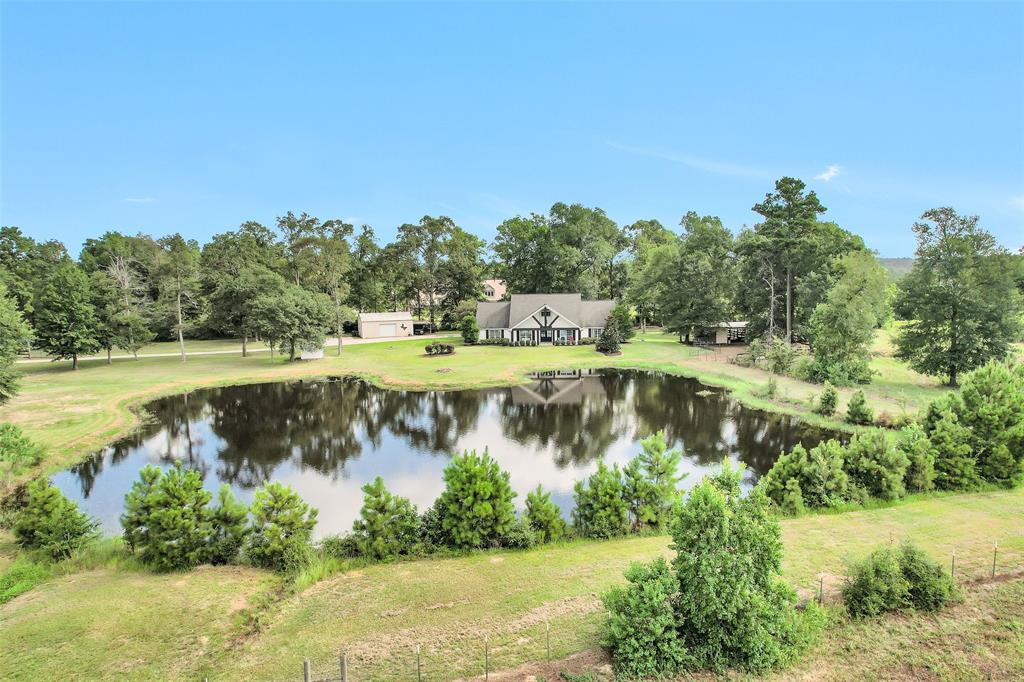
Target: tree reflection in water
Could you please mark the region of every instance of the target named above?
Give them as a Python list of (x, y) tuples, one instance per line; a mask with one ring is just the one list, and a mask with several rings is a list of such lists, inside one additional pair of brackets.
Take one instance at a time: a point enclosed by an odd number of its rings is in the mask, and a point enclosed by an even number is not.
[[(488, 446), (519, 487), (520, 498), (537, 483), (562, 492), (561, 503), (570, 499), (571, 479), (586, 475), (600, 456), (623, 461), (637, 452), (637, 440), (663, 429), (670, 446), (684, 449), (684, 466), (691, 472), (713, 468), (725, 457), (748, 464), (748, 484), (767, 471), (780, 452), (801, 441), (809, 446), (830, 435), (787, 417), (744, 408), (721, 390), (709, 388), (694, 380), (644, 371), (583, 370), (544, 373), (519, 386), (493, 389), (448, 391), (400, 391), (380, 389), (362, 380), (348, 379), (261, 384), (208, 389), (158, 400), (146, 407), (153, 418), (131, 436), (117, 442), (54, 478), (55, 483), (90, 509), (96, 497), (110, 497), (96, 513), (114, 518), (126, 491), (146, 462), (168, 466), (177, 460), (201, 472), (210, 490), (226, 481), (247, 499), (252, 490), (273, 477), (291, 483), (321, 506), (321, 519), (331, 513), (322, 507), (344, 498), (345, 515), (358, 508), (358, 487), (380, 473), (386, 481), (405, 480), (405, 492), (423, 507), (430, 502), (426, 494), (419, 500), (409, 487), (437, 491), (446, 457), (465, 448)], [(338, 518), (335, 525), (345, 527), (352, 520)], [(691, 475), (688, 486), (700, 479)]]

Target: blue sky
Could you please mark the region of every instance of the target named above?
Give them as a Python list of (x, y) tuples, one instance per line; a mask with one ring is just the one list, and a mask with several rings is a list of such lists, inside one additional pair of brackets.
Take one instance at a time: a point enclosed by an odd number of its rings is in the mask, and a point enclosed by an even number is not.
[(1008, 247), (1024, 244), (1024, 4), (496, 4), (67, 4), (2, 2), (2, 190), (0, 220), (38, 238), (60, 238), (76, 253), (83, 239), (112, 229), (160, 234), (176, 231), (201, 240), (253, 218), (267, 224), (288, 209), (371, 224), (383, 238), (425, 214), (444, 214), (488, 240), (502, 220), (517, 213), (543, 212), (557, 200), (599, 206), (621, 224), (654, 217), (675, 228), (686, 210), (719, 215), (734, 230), (756, 221), (750, 209), (781, 175), (796, 175), (818, 192), (831, 217), (886, 256), (913, 254), (912, 222), (926, 209), (943, 204), (973, 214)]

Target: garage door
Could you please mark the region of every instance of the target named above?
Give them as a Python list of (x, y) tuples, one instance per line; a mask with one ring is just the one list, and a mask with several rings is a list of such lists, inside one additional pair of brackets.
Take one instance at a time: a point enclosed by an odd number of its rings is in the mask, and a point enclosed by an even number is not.
[(380, 336), (384, 337), (388, 337), (397, 336), (397, 324), (381, 324), (379, 327), (379, 332)]

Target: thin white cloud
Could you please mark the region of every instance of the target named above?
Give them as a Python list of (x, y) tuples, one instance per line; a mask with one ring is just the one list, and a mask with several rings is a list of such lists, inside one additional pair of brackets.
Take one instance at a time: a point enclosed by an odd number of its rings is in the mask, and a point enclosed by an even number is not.
[(708, 159), (692, 155), (673, 152), (664, 150), (626, 145), (615, 142), (607, 142), (608, 146), (624, 152), (657, 158), (681, 164), (704, 172), (735, 177), (743, 177), (763, 179), (776, 177), (773, 173), (766, 170), (744, 165)]
[(1010, 203), (1015, 209), (1024, 210), (1024, 195), (1020, 195), (1012, 197), (1011, 196)]
[(828, 166), (825, 171), (818, 175), (814, 176), (814, 179), (828, 182), (840, 174), (841, 170), (838, 165), (833, 164)]
[(146, 204), (155, 203), (156, 199), (152, 197), (130, 197), (122, 200), (127, 203), (138, 204)]

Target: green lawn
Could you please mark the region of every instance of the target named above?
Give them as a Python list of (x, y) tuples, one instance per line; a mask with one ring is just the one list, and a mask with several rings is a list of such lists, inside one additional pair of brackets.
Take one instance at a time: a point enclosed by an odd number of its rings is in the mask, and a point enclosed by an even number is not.
[[(667, 552), (668, 538), (648, 537), (547, 547), (527, 552), (492, 552), (464, 557), (378, 565), (330, 577), (287, 600), (273, 613), (268, 630), (232, 647), (228, 645), (239, 631), (238, 613), (252, 593), (268, 579), (264, 573), (243, 568), (205, 568), (185, 574), (157, 575), (126, 570), (95, 571), (56, 578), (0, 608), (0, 679), (62, 678), (88, 670), (97, 679), (153, 679), (270, 680), (299, 679), (303, 657), (310, 658), (319, 677), (328, 675), (340, 649), (348, 652), (353, 680), (411, 678), (417, 645), (422, 647), (426, 679), (446, 679), (480, 672), (484, 636), (489, 637), (494, 668), (510, 668), (543, 658), (545, 623), (551, 622), (553, 656), (562, 657), (597, 646), (602, 615), (597, 595), (621, 578), (629, 563)], [(845, 561), (862, 556), (878, 543), (911, 538), (945, 564), (954, 548), (961, 578), (981, 576), (990, 571), (993, 541), (1000, 544), (999, 572), (1024, 569), (1024, 490), (1011, 491), (916, 499), (894, 507), (783, 520), (785, 579), (808, 594), (815, 590), (820, 572), (830, 593), (835, 589)], [(1024, 613), (1020, 591), (1015, 596), (1018, 613)], [(962, 653), (972, 645), (967, 641), (956, 644)], [(1018, 648), (1016, 666), (1024, 654)]]

